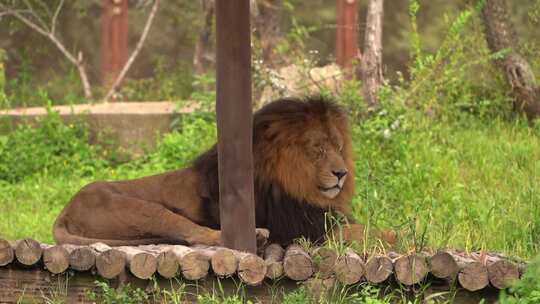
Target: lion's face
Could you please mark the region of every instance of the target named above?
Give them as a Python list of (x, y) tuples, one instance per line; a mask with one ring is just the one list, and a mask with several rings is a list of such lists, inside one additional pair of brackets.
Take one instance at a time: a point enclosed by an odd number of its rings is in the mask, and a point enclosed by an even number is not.
[(305, 147), (297, 147), (306, 151), (307, 162), (312, 163), (316, 173), (312, 177), (312, 183), (317, 186), (319, 192), (325, 197), (329, 199), (334, 199), (342, 191), (349, 172), (345, 162), (343, 153), (344, 141), (337, 129), (332, 127), (330, 130), (310, 130), (305, 135)]
[[(286, 192), (296, 198), (324, 208), (348, 205), (352, 199), (354, 184), (351, 141), (347, 118), (345, 113), (334, 105), (322, 103), (286, 104), (279, 104), (281, 108), (275, 109), (269, 108), (267, 113), (263, 112), (256, 119), (257, 131), (255, 151), (256, 159), (256, 172), (259, 176), (279, 183)], [(279, 109), (284, 113), (276, 113)]]

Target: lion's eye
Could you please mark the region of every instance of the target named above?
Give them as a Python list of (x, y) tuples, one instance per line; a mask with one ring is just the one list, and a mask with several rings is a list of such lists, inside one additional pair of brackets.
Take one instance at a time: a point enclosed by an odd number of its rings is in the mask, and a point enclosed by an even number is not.
[(326, 154), (326, 150), (325, 147), (321, 146), (318, 146), (316, 150), (317, 152), (318, 157), (322, 157)]

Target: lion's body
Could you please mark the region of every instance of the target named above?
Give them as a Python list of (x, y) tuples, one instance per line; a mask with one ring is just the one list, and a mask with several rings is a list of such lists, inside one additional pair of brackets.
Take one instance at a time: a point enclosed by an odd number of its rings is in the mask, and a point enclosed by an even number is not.
[[(270, 240), (284, 245), (301, 236), (316, 241), (321, 241), (325, 233), (325, 212), (333, 211), (349, 215), (351, 201), (354, 189), (351, 139), (346, 115), (339, 107), (330, 102), (318, 99), (304, 101), (284, 99), (269, 104), (254, 114), (253, 146), (255, 167), (255, 186), (256, 226), (270, 230)], [(92, 183), (79, 191), (66, 206), (56, 222), (53, 230), (56, 241), (60, 243), (87, 244), (100, 241), (112, 245), (130, 245), (152, 243), (180, 243), (216, 245), (221, 243), (219, 219), (217, 156), (216, 145), (195, 160), (192, 166), (172, 172), (126, 181)]]

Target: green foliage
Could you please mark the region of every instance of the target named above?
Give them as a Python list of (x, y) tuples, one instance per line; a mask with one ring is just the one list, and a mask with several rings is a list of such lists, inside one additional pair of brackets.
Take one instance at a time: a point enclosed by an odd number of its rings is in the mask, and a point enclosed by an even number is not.
[(6, 61), (7, 57), (6, 53), (4, 49), (0, 48), (0, 108), (7, 107), (7, 97), (5, 93), (6, 82), (5, 71), (5, 64), (4, 62)]
[(409, 14), (411, 30), (410, 31), (410, 44), (411, 56), (410, 54), (411, 59), (416, 60), (420, 58), (422, 54), (421, 47), (420, 37), (418, 31), (417, 18), (417, 14), (421, 4), (416, 0), (409, 0)]
[(446, 15), (447, 30), (445, 37), (437, 50), (433, 53), (423, 52), (416, 26), (416, 17), (419, 7), (417, 1), (411, 1), (410, 10), (410, 16), (412, 25), (411, 52), (413, 59), (410, 68), (410, 81), (400, 80), (399, 85), (392, 88), (395, 92), (392, 103), (397, 103), (407, 107), (414, 107), (434, 117), (459, 116), (465, 113), (486, 116), (508, 113), (511, 103), (506, 96), (505, 90), (499, 89), (507, 87), (493, 67), (492, 60), (504, 56), (506, 50), (491, 55), (485, 44), (481, 27), (479, 15), (481, 4), (475, 7), (470, 7), (462, 11), (452, 20)]
[(338, 284), (325, 293), (323, 293), (317, 297), (311, 293), (304, 287), (299, 288), (291, 292), (284, 294), (281, 304), (302, 304), (306, 303), (329, 304), (352, 304), (356, 303), (373, 304), (388, 304), (392, 303), (393, 295), (382, 296), (380, 289), (372, 285), (365, 283), (347, 287)]
[(508, 292), (505, 291), (501, 292), (499, 302), (501, 304), (529, 304), (540, 303), (540, 259), (537, 258), (535, 262), (528, 265), (527, 270), (523, 275), (519, 281), (515, 282)]
[(276, 46), (276, 53), (283, 55), (285, 60), (288, 59), (284, 57), (301, 57), (307, 53), (306, 41), (312, 37), (310, 36), (320, 28), (313, 25), (307, 25), (299, 21), (294, 12), (296, 12), (294, 1), (286, 0), (283, 3), (284, 13), (288, 14), (290, 25), (289, 23), (288, 30), (285, 34), (285, 39), (282, 39)]
[(478, 121), (473, 118), (427, 124), (422, 117), (411, 118), (406, 115), (401, 121), (385, 115), (379, 115), (354, 129), (355, 148), (357, 180), (357, 197), (354, 204), (359, 221), (377, 226), (393, 226), (405, 233), (402, 239), (408, 241), (405, 247), (417, 247), (422, 244), (437, 248), (449, 246), (458, 248), (499, 250), (525, 256), (534, 255), (538, 250), (539, 209), (536, 203), (539, 197), (540, 155), (537, 151), (540, 147), (540, 138), (536, 131), (528, 129), (526, 122), (508, 123), (498, 119), (491, 121)]
[(64, 124), (59, 115), (54, 112), (49, 112), (49, 114), (36, 122), (37, 127), (21, 124), (15, 131), (0, 137), (0, 180), (13, 183), (39, 172), (46, 172), (54, 174), (72, 174), (76, 172), (80, 175), (92, 175), (95, 170), (107, 163), (98, 156), (98, 149), (88, 144), (88, 135), (85, 127), (79, 123)]
[(209, 74), (195, 75), (192, 85), (194, 89), (189, 99), (198, 102), (200, 107), (199, 110), (206, 112), (215, 112), (216, 92), (216, 79), (214, 74), (210, 73)]
[(242, 299), (243, 298), (238, 295), (226, 296), (217, 296), (213, 293), (205, 293), (207, 294), (198, 295), (197, 298), (197, 302), (201, 304), (249, 304), (254, 303), (248, 300), (246, 301)]
[(89, 300), (105, 304), (138, 304), (147, 302), (149, 297), (142, 289), (138, 288), (134, 288), (129, 285), (131, 284), (124, 285), (117, 289), (115, 288), (111, 288), (107, 282), (96, 281), (95, 283), (99, 290), (99, 292), (92, 291), (88, 292), (87, 296)]
[(176, 101), (187, 98), (192, 94), (194, 77), (191, 67), (185, 62), (180, 62), (172, 64), (163, 56), (157, 56), (154, 61), (154, 66), (153, 77), (136, 79), (127, 79), (120, 91), (123, 99), (131, 101), (161, 101), (159, 100)]
[(299, 288), (289, 293), (284, 295), (282, 304), (299, 304), (308, 303), (312, 300), (308, 292), (305, 288)]
[(164, 136), (162, 140), (158, 143), (158, 146), (155, 152), (150, 154), (138, 163), (145, 166), (151, 166), (153, 170), (173, 170), (188, 163), (193, 160), (203, 151), (211, 147), (216, 141), (217, 135), (217, 131), (215, 123), (215, 117), (212, 115), (205, 115), (203, 114), (186, 117), (179, 122), (179, 129)]

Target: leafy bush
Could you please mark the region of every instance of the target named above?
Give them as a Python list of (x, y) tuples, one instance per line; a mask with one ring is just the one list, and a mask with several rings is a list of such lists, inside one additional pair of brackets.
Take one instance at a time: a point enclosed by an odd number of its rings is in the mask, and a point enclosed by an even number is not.
[(56, 172), (58, 174), (71, 174), (75, 171), (83, 175), (91, 175), (98, 168), (103, 167), (106, 163), (98, 154), (99, 148), (92, 146), (88, 144), (88, 134), (86, 128), (80, 123), (65, 124), (57, 113), (50, 112), (47, 116), (39, 119), (34, 126), (27, 124), (19, 124), (16, 130), (5, 136), (0, 137), (0, 179), (9, 182), (16, 182), (26, 177), (42, 171)]
[(164, 135), (159, 141), (155, 150), (139, 159), (118, 166), (117, 171), (119, 174), (126, 173), (127, 175), (121, 177), (134, 177), (132, 173), (138, 173), (137, 175), (153, 172), (160, 172), (177, 169), (187, 165), (206, 149), (207, 149), (216, 142), (217, 132), (214, 114), (194, 114), (186, 117), (182, 117), (177, 123), (177, 127), (171, 132)]
[(466, 114), (472, 114), (487, 117), (500, 116), (510, 112), (511, 103), (506, 96), (506, 84), (493, 64), (492, 60), (503, 57), (506, 52), (500, 52), (493, 54), (487, 48), (483, 34), (480, 13), (484, 1), (480, 1), (477, 6), (464, 9), (454, 19), (444, 16), (447, 28), (445, 37), (435, 52), (428, 52), (424, 50), (416, 22), (416, 15), (420, 8), (417, 0), (411, 0), (409, 10), (411, 25), (411, 30), (409, 42), (411, 61), (409, 69), (410, 79), (398, 78), (398, 85), (389, 88), (394, 91), (392, 103), (409, 108), (415, 108), (434, 118), (444, 119), (449, 116), (456, 117)]
[(185, 62), (180, 62), (173, 64), (165, 60), (167, 59), (159, 55), (154, 61), (154, 77), (138, 79), (127, 79), (121, 88), (120, 93), (123, 99), (130, 101), (158, 101), (162, 100), (175, 101), (188, 98), (193, 90), (193, 74), (191, 66)]

